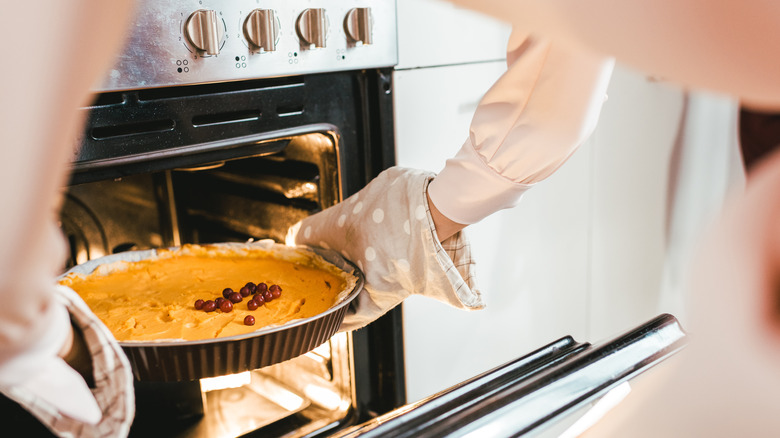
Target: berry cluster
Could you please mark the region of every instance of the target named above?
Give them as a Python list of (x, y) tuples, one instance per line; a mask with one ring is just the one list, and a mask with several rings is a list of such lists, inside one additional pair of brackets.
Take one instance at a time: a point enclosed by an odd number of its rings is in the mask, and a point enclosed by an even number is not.
[[(282, 290), (280, 286), (274, 284), (269, 287), (266, 283), (257, 283), (249, 282), (237, 292), (230, 288), (225, 288), (222, 293), (222, 297), (219, 297), (214, 300), (205, 300), (199, 299), (195, 301), (194, 306), (196, 310), (202, 310), (206, 312), (211, 312), (218, 309), (225, 313), (231, 312), (236, 304), (240, 303), (246, 298), (248, 299), (247, 306), (247, 310), (255, 310), (264, 304), (280, 297)], [(247, 315), (244, 320), (244, 325), (254, 325), (255, 321), (253, 316)]]

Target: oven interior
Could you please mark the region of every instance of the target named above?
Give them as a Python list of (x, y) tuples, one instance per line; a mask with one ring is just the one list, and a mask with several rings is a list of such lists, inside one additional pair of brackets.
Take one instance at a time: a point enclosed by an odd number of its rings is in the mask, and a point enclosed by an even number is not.
[[(337, 202), (341, 197), (338, 171), (337, 140), (331, 133), (314, 132), (265, 142), (272, 152), (73, 185), (68, 188), (61, 216), (61, 227), (70, 244), (69, 266), (122, 251), (175, 246), (185, 243), (202, 243), (267, 239), (283, 242), (288, 228), (299, 220)], [(349, 336), (341, 333), (307, 354), (277, 365), (236, 375), (217, 377), (194, 382), (136, 382), (137, 412), (131, 435), (142, 436), (164, 432), (167, 436), (232, 437), (272, 429), (273, 435), (302, 436), (331, 427), (347, 418), (353, 402)]]
[[(70, 243), (69, 266), (122, 251), (175, 246), (182, 244), (271, 239), (283, 243), (289, 227), (302, 218), (331, 206), (360, 189), (382, 170), (394, 164), (391, 69), (374, 69), (255, 80), (98, 93), (93, 105), (84, 109), (87, 122), (72, 162), (71, 180), (65, 190), (59, 225)], [(401, 314), (395, 310), (361, 331), (337, 334), (320, 347), (295, 359), (246, 373), (198, 381), (170, 382), (135, 381), (136, 413), (130, 436), (205, 437), (267, 436), (318, 436), (394, 409), (405, 402)]]
[(284, 242), (287, 229), (299, 220), (322, 209), (335, 204), (340, 197), (335, 139), (329, 133), (312, 133), (264, 142), (279, 152), (252, 155), (236, 159), (205, 162), (190, 166), (132, 175), (70, 186), (67, 190), (61, 216), (61, 226), (70, 244), (69, 266), (102, 256), (124, 251), (175, 246), (185, 243), (204, 243), (266, 239)]

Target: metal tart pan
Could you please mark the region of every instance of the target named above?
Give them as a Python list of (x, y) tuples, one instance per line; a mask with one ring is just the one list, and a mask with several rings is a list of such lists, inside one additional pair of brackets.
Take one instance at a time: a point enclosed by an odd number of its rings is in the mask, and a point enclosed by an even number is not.
[[(162, 382), (187, 381), (238, 373), (261, 368), (297, 357), (323, 344), (338, 331), (351, 303), (363, 289), (364, 276), (356, 266), (333, 251), (325, 251), (313, 248), (308, 248), (330, 262), (358, 278), (356, 285), (343, 299), (328, 310), (313, 317), (292, 321), (286, 324), (236, 336), (194, 341), (119, 342), (129, 361), (136, 381), (155, 381)], [(120, 260), (133, 261), (145, 258), (154, 250), (120, 253), (91, 261), (70, 269), (86, 273), (92, 272), (98, 265)]]

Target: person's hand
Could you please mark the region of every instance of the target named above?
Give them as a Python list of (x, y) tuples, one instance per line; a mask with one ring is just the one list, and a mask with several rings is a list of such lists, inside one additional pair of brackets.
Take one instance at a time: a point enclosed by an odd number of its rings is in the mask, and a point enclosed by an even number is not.
[[(110, 332), (73, 290), (58, 285), (55, 298), (65, 306), (70, 316), (73, 331), (60, 354), (60, 364), (53, 364), (52, 374), (30, 385), (23, 385), (10, 388), (4, 393), (30, 413), (56, 435), (78, 438), (95, 437), (109, 437), (114, 438), (127, 436), (134, 416), (134, 399), (133, 380), (130, 365), (121, 348)], [(61, 382), (79, 382), (79, 375), (83, 380), (84, 391)]]
[(475, 288), (470, 246), (462, 231), (441, 243), (432, 221), (426, 195), (427, 185), (435, 175), (422, 171), (394, 167), (383, 172), (359, 192), (340, 203), (301, 221), (289, 230), (287, 244), (312, 246), (334, 250), (357, 265), (366, 277), (364, 288), (341, 326), (342, 331), (360, 328), (375, 320), (413, 294), (424, 295), (463, 309), (478, 309), (484, 307), (480, 294)]

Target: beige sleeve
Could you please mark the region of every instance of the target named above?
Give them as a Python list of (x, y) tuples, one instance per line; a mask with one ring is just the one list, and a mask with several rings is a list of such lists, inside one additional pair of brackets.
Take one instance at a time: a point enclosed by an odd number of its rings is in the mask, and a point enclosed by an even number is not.
[(588, 137), (595, 127), (604, 101), (613, 66), (613, 60), (515, 30), (510, 40), (507, 58), (509, 67), (481, 99), (471, 122), (469, 136), (456, 156), (450, 159), (429, 187), (429, 197), (439, 211), (451, 220), (463, 224), (472, 224), (499, 210), (515, 206), (525, 191), (533, 184), (546, 178), (561, 166)]

